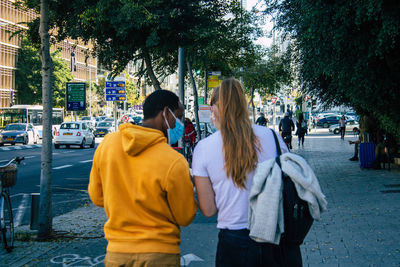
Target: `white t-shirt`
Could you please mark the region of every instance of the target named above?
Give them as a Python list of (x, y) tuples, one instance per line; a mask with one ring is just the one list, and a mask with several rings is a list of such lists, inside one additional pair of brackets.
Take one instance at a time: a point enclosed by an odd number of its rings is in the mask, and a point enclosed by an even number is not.
[[(249, 193), (251, 188), (254, 171), (247, 175), (247, 180), (246, 189), (240, 189), (234, 185), (231, 178), (227, 177), (224, 167), (224, 158), (222, 150), (223, 146), (221, 133), (218, 130), (217, 132), (199, 142), (195, 148), (192, 163), (192, 171), (194, 176), (201, 176), (210, 178), (215, 195), (215, 199), (218, 212), (218, 222), (217, 227), (220, 229), (227, 229), (234, 230), (247, 228), (248, 221)], [(276, 157), (277, 153), (274, 138), (270, 129), (262, 126), (253, 125), (254, 132), (260, 141), (262, 149), (258, 156), (258, 162), (262, 162), (269, 159)], [(277, 133), (283, 154), (288, 151), (284, 142)]]

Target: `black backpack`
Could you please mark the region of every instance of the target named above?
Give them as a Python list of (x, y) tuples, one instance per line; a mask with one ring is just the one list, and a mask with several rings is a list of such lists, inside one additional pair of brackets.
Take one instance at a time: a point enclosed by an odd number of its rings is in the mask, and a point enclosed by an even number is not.
[[(297, 191), (293, 182), (289, 176), (282, 171), (282, 178), (283, 188), (282, 195), (283, 199), (284, 221), (284, 232), (281, 236), (280, 244), (291, 245), (301, 245), (303, 242), (312, 225), (314, 220), (311, 215), (309, 209), (307, 202), (299, 198)], [(277, 164), (281, 167), (280, 157), (282, 153), (276, 133), (272, 130), (274, 137), (276, 145), (278, 155), (276, 159)]]

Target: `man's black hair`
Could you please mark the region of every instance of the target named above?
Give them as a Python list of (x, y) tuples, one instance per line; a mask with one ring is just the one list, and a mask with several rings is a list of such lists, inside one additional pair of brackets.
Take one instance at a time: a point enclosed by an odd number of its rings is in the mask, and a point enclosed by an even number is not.
[(157, 90), (151, 94), (146, 98), (143, 106), (143, 110), (144, 120), (150, 119), (156, 117), (160, 111), (161, 111), (166, 107), (167, 107), (173, 111), (174, 111), (179, 108), (179, 100), (178, 96), (174, 93), (170, 91), (166, 90)]

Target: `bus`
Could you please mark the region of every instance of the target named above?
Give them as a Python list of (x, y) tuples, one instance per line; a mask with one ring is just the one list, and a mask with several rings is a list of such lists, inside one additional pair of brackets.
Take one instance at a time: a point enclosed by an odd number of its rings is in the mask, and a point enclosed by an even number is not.
[[(0, 129), (3, 129), (7, 124), (14, 123), (32, 123), (39, 132), (40, 138), (42, 137), (42, 128), (43, 124), (42, 120), (43, 116), (43, 107), (39, 105), (13, 105), (12, 107), (8, 107), (0, 108)], [(58, 129), (61, 124), (64, 120), (64, 112), (63, 108), (53, 108), (52, 116), (52, 120), (53, 128), (55, 127)]]

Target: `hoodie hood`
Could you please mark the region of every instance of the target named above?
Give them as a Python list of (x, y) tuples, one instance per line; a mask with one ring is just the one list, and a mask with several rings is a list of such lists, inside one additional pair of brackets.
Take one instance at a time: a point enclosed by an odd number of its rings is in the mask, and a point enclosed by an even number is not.
[(166, 143), (167, 139), (161, 131), (155, 129), (134, 125), (130, 123), (126, 123), (119, 126), (119, 130), (122, 136), (122, 146), (124, 151), (131, 156), (135, 156), (139, 154), (143, 151), (159, 143)]

